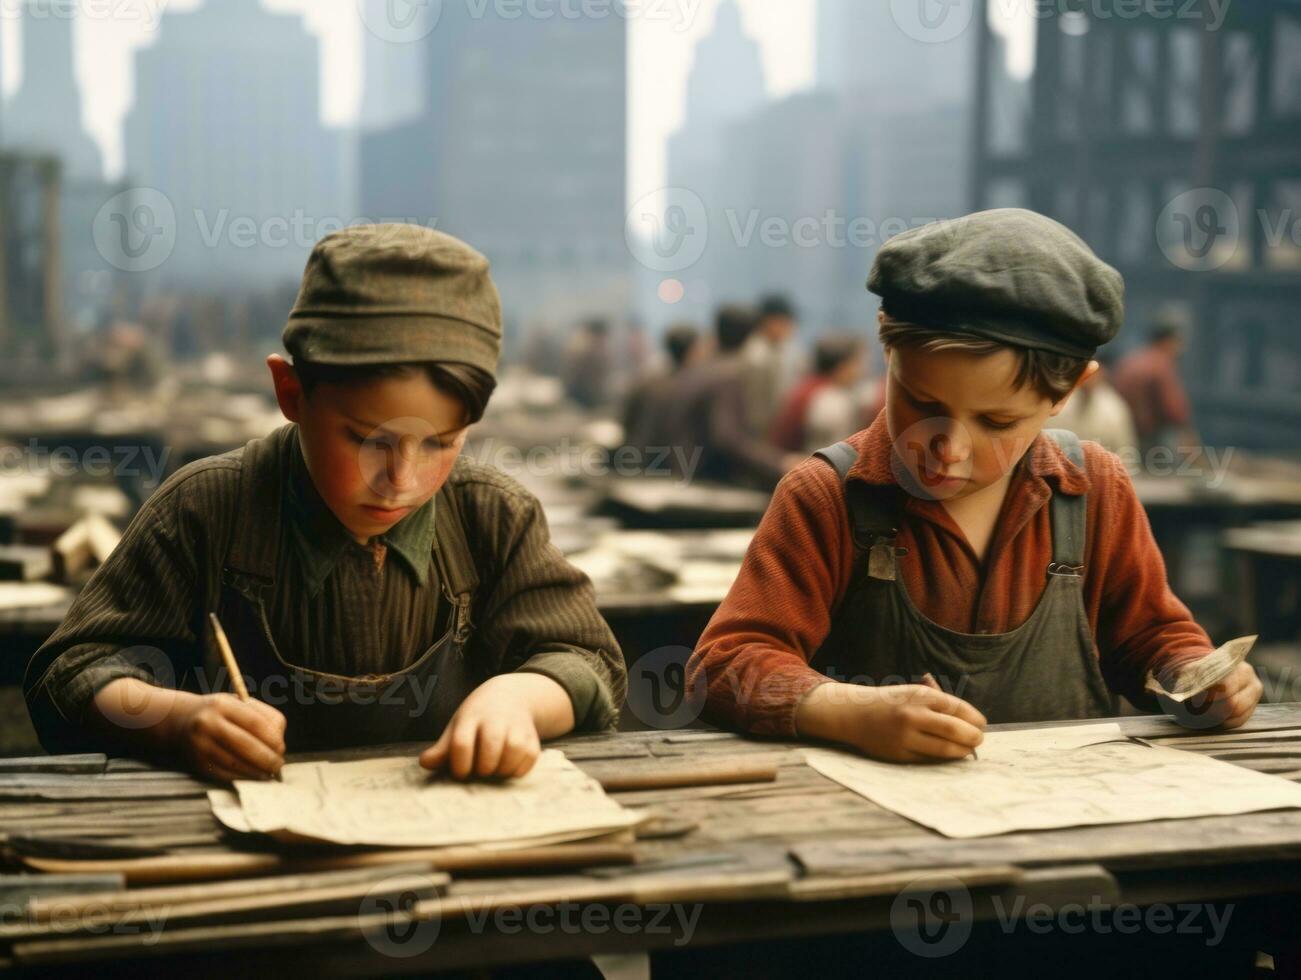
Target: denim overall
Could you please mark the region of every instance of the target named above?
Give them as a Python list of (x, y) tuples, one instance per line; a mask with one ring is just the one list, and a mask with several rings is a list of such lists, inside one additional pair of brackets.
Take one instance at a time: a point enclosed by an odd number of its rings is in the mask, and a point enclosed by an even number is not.
[[(968, 634), (948, 630), (924, 616), (914, 604), (898, 571), (897, 529), (905, 498), (899, 487), (879, 487), (844, 479), (857, 458), (857, 451), (846, 442), (815, 453), (835, 468), (844, 483), (856, 551), (855, 571), (845, 599), (834, 615), (829, 636), (810, 662), (816, 669), (838, 680), (871, 685), (917, 683), (929, 671), (943, 689), (975, 705), (991, 723), (1047, 721), (1115, 716), (1119, 700), (1109, 692), (1101, 673), (1083, 598), (1086, 497), (1054, 493), (1049, 504), (1052, 530), (1052, 558), (1045, 571), (1047, 585), (1033, 614), (1015, 630), (1000, 634)], [(1046, 431), (1077, 466), (1083, 467), (1083, 453), (1078, 438), (1068, 431)]]

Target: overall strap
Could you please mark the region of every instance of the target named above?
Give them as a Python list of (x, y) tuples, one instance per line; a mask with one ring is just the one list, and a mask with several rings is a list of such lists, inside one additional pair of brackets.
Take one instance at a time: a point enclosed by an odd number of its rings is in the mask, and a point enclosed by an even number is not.
[(468, 541), (463, 515), (453, 488), (449, 482), (440, 491), (436, 497), (434, 551), (449, 591), (454, 596), (466, 596), (472, 594), (479, 584), (480, 580)]
[[(1049, 568), (1050, 572), (1056, 571), (1082, 573), (1084, 565), (1087, 501), (1086, 495), (1073, 495), (1054, 493), (1050, 502), (1050, 511), (1053, 546), (1052, 563)], [(1083, 450), (1078, 436), (1069, 430), (1043, 430), (1061, 449), (1070, 461), (1082, 470), (1085, 466)]]
[(274, 581), (279, 544), (283, 487), (281, 468), (281, 444), (284, 438), (297, 438), (296, 428), (290, 427), (269, 436), (251, 441), (244, 447), (239, 483), (235, 526), (230, 547), (226, 557), (226, 567), (229, 571), (260, 580), (261, 584), (269, 584)]
[(898, 493), (882, 493), (883, 488), (875, 488), (858, 481), (848, 481), (848, 475), (859, 454), (849, 442), (842, 442), (818, 451), (813, 454), (830, 464), (837, 473), (845, 489), (846, 499), (856, 548), (868, 552), (876, 543), (893, 539), (897, 534), (901, 508)]

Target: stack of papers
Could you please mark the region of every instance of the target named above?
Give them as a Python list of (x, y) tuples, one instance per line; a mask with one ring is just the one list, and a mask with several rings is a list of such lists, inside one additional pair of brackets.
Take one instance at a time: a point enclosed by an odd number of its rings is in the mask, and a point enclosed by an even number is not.
[(413, 757), (382, 758), (347, 762), (294, 763), (283, 766), (282, 781), (235, 781), (234, 791), (210, 791), (214, 815), (226, 826), (239, 832), (268, 834), (280, 840), (391, 847), (487, 846), (497, 848), (536, 846), (597, 838), (628, 829), (644, 818), (608, 797), (598, 782), (571, 763), (559, 750), (547, 749), (527, 776), (503, 782), (458, 782), (443, 774), (432, 775)]

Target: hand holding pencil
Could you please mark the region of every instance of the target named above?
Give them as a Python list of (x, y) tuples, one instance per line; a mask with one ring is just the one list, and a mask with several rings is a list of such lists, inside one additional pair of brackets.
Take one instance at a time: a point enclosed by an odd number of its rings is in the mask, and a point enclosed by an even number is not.
[(174, 704), (166, 722), (165, 738), (183, 755), (193, 770), (201, 777), (227, 782), (239, 779), (265, 779), (277, 777), (284, 763), (286, 718), (275, 708), (250, 697), (227, 639), (216, 617), (211, 615), (211, 622), (235, 692), (201, 695), (176, 691)]

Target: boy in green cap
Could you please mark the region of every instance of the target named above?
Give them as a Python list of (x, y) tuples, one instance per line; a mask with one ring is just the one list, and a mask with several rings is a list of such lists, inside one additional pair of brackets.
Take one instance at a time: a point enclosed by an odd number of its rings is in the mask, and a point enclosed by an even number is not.
[[(353, 227), (323, 239), (314, 249), (283, 339), (293, 363), (275, 354), (268, 361), (280, 407), (291, 424), (239, 450), (188, 465), (168, 479), (137, 514), (120, 544), (28, 667), (25, 691), (36, 730), (52, 752), (107, 746), (179, 760), (201, 775), (226, 781), (277, 774), (286, 750), (426, 740), (422, 764), (457, 776), (523, 776), (538, 757), (541, 741), (573, 730), (612, 727), (627, 684), (621, 652), (596, 607), (591, 583), (553, 548), (539, 503), (510, 477), (461, 455), (470, 426), (481, 418), (493, 388), (501, 337), (500, 305), (486, 258), (451, 236), (409, 224)], [(253, 700), (231, 696), (209, 620), (214, 612), (224, 629)]]
[[(689, 666), (688, 689), (706, 679), (707, 710), (720, 721), (751, 732), (841, 741), (879, 759), (912, 762), (965, 757), (980, 743), (985, 723), (1077, 719), (1117, 714), (1117, 693), (1151, 706), (1145, 687), (1149, 673), (1173, 690), (1172, 677), (1213, 651), (1213, 644), (1172, 592), (1142, 507), (1117, 456), (1047, 425), (1078, 386), (1099, 370), (1093, 354), (1117, 334), (1123, 319), (1123, 280), (1066, 227), (1033, 212), (1007, 208), (916, 228), (891, 239), (879, 252), (868, 287), (881, 296), (880, 334), (887, 357), (887, 408), (868, 429), (800, 464), (779, 485), (732, 589), (702, 636)], [(1203, 714), (1175, 716), (1197, 727), (1242, 725), (1260, 700), (1261, 683), (1243, 662), (1206, 695)]]

